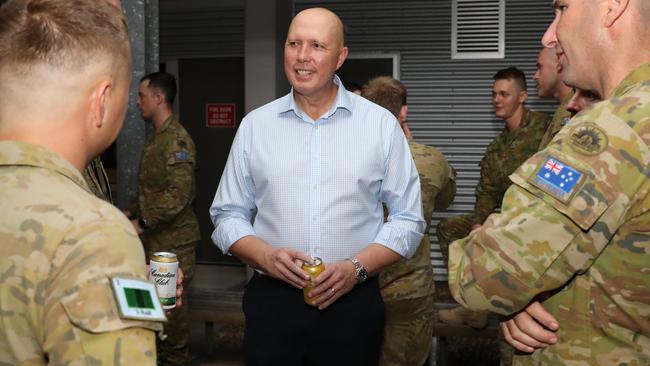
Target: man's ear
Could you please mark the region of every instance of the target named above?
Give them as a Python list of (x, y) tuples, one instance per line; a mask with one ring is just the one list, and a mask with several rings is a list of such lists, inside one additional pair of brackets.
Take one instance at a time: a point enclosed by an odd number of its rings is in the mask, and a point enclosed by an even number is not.
[(402, 105), (402, 108), (401, 106), (400, 111), (398, 117), (399, 117), (398, 119), (400, 123), (404, 123), (406, 121), (408, 113), (408, 106), (406, 105)]
[[(605, 2), (606, 12), (603, 19), (605, 27), (611, 27), (625, 12), (629, 5), (629, 0), (606, 0)], [(646, 0), (639, 0), (642, 1), (648, 1)]]
[(520, 92), (518, 98), (520, 104), (523, 104), (526, 100), (528, 96), (528, 94), (526, 90), (524, 90)]
[(112, 83), (108, 80), (102, 80), (95, 88), (91, 96), (91, 114), (94, 126), (97, 127), (102, 127), (107, 108), (107, 103), (109, 103), (109, 97), (112, 87)]
[(164, 102), (164, 96), (161, 92), (157, 91), (156, 90), (153, 94), (154, 97), (156, 101), (156, 105), (162, 105)]
[(348, 47), (343, 47), (340, 52), (338, 56), (337, 64), (336, 68), (337, 70), (342, 66), (346, 59), (348, 55), (349, 51)]

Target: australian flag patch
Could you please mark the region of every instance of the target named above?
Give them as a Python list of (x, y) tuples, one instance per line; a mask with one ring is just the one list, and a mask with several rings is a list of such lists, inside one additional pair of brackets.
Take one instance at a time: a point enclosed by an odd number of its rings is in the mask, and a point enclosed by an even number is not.
[(184, 162), (188, 160), (189, 156), (188, 152), (184, 151), (178, 151), (180, 152), (175, 152), (174, 155), (176, 162)]
[(550, 155), (540, 167), (533, 178), (534, 184), (538, 187), (562, 202), (568, 202), (579, 186), (584, 174)]

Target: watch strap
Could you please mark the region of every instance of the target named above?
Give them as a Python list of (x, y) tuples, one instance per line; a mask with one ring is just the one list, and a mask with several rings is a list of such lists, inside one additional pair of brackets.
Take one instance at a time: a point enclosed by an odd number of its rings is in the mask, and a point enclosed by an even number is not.
[(350, 258), (346, 259), (349, 260), (354, 266), (356, 274), (356, 278), (358, 282), (359, 283), (360, 283), (364, 282), (367, 278), (367, 272), (366, 270), (360, 262), (355, 258)]

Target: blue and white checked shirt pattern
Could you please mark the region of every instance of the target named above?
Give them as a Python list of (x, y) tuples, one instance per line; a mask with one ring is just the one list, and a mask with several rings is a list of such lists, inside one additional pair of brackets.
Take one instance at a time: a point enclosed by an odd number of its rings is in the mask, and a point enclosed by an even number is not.
[[(419, 177), (405, 138), (396, 120), (388, 111), (357, 95), (346, 91), (336, 75), (333, 80), (339, 87), (335, 103), (329, 111), (315, 121), (299, 109), (291, 93), (251, 112), (243, 119), (233, 143), (226, 166), (210, 210), (211, 219), (216, 227), (211, 238), (225, 254), (234, 242), (247, 235), (256, 235), (274, 247), (290, 247), (332, 263), (354, 256), (370, 243), (381, 244), (406, 257), (412, 256), (420, 242), (425, 225), (422, 215)], [(384, 224), (382, 202), (389, 208), (388, 221)]]

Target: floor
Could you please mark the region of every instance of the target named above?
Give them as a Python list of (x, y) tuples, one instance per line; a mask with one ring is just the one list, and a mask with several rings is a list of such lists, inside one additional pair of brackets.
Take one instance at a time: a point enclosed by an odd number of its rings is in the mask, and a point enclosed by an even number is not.
[[(209, 353), (205, 333), (205, 324), (197, 321), (192, 324), (190, 351), (191, 353), (191, 361), (188, 366), (244, 366), (242, 343), (243, 335), (243, 324), (235, 324), (224, 326), (216, 324), (211, 337), (213, 351)], [(471, 365), (476, 366), (495, 366), (499, 364), (498, 341), (494, 339), (483, 339), (456, 337), (439, 338), (439, 350), (445, 350), (439, 355), (428, 361), (428, 365), (441, 366)], [(224, 289), (229, 290), (241, 288), (249, 275), (243, 267), (204, 265), (198, 265), (191, 288), (200, 289)]]
[[(191, 361), (190, 366), (244, 366), (243, 353), (240, 340), (242, 335), (241, 327), (221, 327), (215, 323), (212, 354), (208, 353), (205, 334), (205, 324), (200, 322), (193, 322), (192, 326), (190, 350), (191, 354)], [(243, 267), (204, 265), (197, 265), (195, 276), (191, 285), (194, 288), (214, 288), (227, 289), (241, 286), (245, 283), (247, 274)]]

